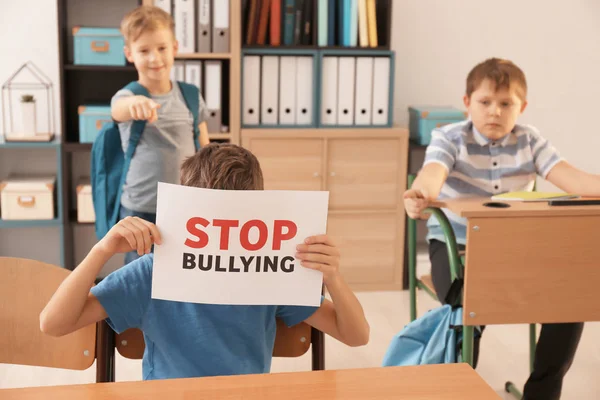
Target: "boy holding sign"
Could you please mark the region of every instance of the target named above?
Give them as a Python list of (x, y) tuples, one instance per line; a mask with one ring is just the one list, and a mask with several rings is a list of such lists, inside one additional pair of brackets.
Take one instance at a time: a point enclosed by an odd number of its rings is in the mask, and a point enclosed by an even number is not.
[[(117, 333), (130, 328), (139, 328), (143, 331), (146, 345), (143, 363), (143, 380), (158, 379), (260, 373), (269, 372), (276, 329), (276, 318), (281, 318), (289, 327), (303, 321), (350, 346), (359, 346), (368, 343), (369, 327), (360, 304), (341, 276), (339, 270), (339, 251), (326, 235), (311, 236), (296, 246), (295, 258), (303, 267), (323, 272), (323, 280), (333, 301), (324, 299), (319, 307), (260, 305), (222, 305), (160, 300), (151, 297), (154, 256), (150, 251), (153, 244), (162, 245), (161, 233), (153, 223), (132, 216), (119, 222), (91, 251), (79, 266), (64, 281), (40, 315), (41, 331), (54, 336), (61, 336), (105, 318)], [(248, 151), (238, 146), (211, 144), (186, 161), (182, 167), (182, 185), (202, 188), (230, 190), (263, 190), (263, 179), (258, 160)], [(115, 254), (134, 250), (145, 255), (111, 274), (90, 290), (97, 275), (106, 261)], [(188, 259), (182, 267), (199, 266), (201, 261)], [(283, 228), (279, 241), (291, 236), (289, 230)], [(197, 234), (190, 244), (202, 242), (202, 234)], [(181, 268), (182, 259), (172, 260)]]

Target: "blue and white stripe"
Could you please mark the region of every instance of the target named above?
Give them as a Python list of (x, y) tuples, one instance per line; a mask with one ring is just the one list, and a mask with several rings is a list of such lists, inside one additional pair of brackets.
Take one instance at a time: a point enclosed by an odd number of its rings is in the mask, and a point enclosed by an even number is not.
[[(553, 167), (562, 160), (555, 148), (534, 127), (526, 125), (516, 125), (512, 132), (500, 140), (492, 141), (477, 131), (470, 120), (444, 126), (433, 131), (431, 142), (426, 151), (424, 165), (437, 163), (448, 169), (448, 177), (441, 190), (440, 199), (472, 197), (487, 197), (511, 191), (532, 191), (535, 183), (536, 175), (545, 178)], [(444, 210), (454, 229), (458, 243), (466, 244), (466, 220), (447, 210)], [(443, 233), (437, 220), (432, 216), (427, 224), (429, 231), (427, 239), (444, 240)]]

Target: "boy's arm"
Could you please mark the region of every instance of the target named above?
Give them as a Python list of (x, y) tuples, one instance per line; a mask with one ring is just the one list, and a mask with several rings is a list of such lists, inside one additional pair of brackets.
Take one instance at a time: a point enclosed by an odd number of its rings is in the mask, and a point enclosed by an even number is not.
[(419, 191), (424, 194), (426, 199), (431, 200), (435, 200), (439, 195), (443, 185), (448, 176), (448, 169), (444, 166), (438, 163), (428, 163), (419, 172), (411, 187), (412, 190)]
[(198, 125), (200, 134), (199, 137), (200, 146), (203, 147), (207, 146), (210, 142), (208, 130), (206, 121), (203, 121)]
[(83, 261), (61, 284), (40, 315), (40, 327), (41, 331), (52, 336), (63, 336), (107, 317), (107, 313), (96, 297), (90, 294), (90, 290), (103, 265), (115, 254), (137, 249), (138, 254), (149, 253), (153, 242), (160, 243), (160, 236), (155, 225), (141, 219), (128, 217), (116, 224), (101, 241), (97, 243)]
[(106, 318), (106, 312), (97, 299), (89, 293), (92, 286), (99, 272), (110, 257), (95, 247), (65, 280), (64, 280), (40, 315), (40, 327), (41, 331), (52, 336), (62, 336), (77, 330), (83, 327)]
[(111, 106), (111, 115), (114, 120), (118, 122), (123, 122), (131, 120), (146, 120), (150, 123), (155, 122), (158, 118), (158, 114), (157, 110), (161, 106), (148, 97), (132, 95), (134, 96), (125, 96), (114, 100)]
[(427, 164), (421, 169), (410, 190), (405, 191), (403, 196), (405, 209), (408, 216), (413, 219), (426, 218), (429, 216), (422, 215), (422, 211), (429, 206), (430, 201), (435, 200), (439, 195), (442, 187), (448, 175), (448, 168), (436, 162)]
[(590, 197), (600, 197), (600, 176), (588, 173), (577, 168), (565, 161), (560, 161), (551, 169), (546, 178), (550, 182), (565, 192), (577, 194)]
[(325, 299), (317, 310), (305, 320), (306, 323), (350, 346), (359, 346), (368, 344), (370, 328), (361, 305), (356, 297), (344, 280), (339, 272), (339, 252), (327, 235), (321, 235), (308, 238), (304, 244), (298, 246), (298, 252), (296, 256), (304, 267), (321, 271), (323, 275), (324, 282), (333, 302)]

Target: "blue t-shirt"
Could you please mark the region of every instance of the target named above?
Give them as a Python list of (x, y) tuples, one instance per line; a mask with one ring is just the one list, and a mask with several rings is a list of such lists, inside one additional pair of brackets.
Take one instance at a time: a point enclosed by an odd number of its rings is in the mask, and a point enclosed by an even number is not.
[(108, 315), (107, 322), (118, 334), (129, 328), (140, 328), (143, 332), (146, 346), (143, 358), (143, 380), (209, 376), (266, 373), (270, 371), (273, 347), (276, 331), (276, 317), (281, 318), (287, 326), (292, 326), (305, 320), (316, 311), (317, 307), (289, 306), (254, 306), (198, 304), (152, 299), (151, 290), (153, 254), (148, 254), (134, 261), (109, 275), (90, 291), (98, 298)]

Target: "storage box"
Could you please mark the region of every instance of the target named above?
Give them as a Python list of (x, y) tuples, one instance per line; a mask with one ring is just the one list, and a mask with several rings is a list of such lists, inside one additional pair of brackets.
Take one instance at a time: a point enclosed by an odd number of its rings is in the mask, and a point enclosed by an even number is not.
[(95, 214), (93, 204), (92, 193), (91, 186), (89, 178), (82, 178), (78, 183), (76, 190), (77, 194), (77, 218), (78, 222), (86, 223), (90, 223), (95, 222)]
[(54, 219), (54, 190), (56, 178), (52, 176), (34, 177), (12, 176), (0, 183), (0, 200), (1, 218), (7, 220), (49, 220)]
[(78, 107), (79, 121), (79, 139), (80, 143), (93, 143), (97, 135), (104, 124), (112, 121), (110, 106), (100, 106), (97, 105), (93, 106), (82, 106)]
[(452, 107), (434, 106), (415, 106), (409, 108), (409, 123), (410, 137), (411, 141), (421, 145), (427, 145), (430, 143), (432, 130), (441, 126), (462, 121), (466, 119), (468, 113)]
[(74, 40), (74, 64), (79, 65), (93, 65), (116, 66), (122, 66), (126, 65), (126, 59), (124, 53), (124, 39), (118, 28), (101, 28), (79, 27), (73, 27), (72, 31)]

